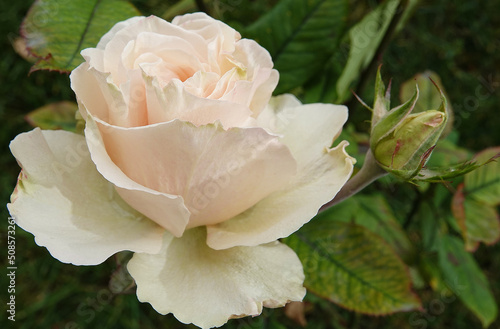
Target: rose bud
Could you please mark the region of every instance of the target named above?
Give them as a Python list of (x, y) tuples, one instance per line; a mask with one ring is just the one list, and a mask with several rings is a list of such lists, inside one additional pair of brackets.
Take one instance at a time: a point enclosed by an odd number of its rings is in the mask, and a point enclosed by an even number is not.
[(448, 117), (446, 100), (440, 88), (436, 85), (441, 95), (441, 104), (439, 109), (415, 113), (412, 113), (419, 95), (418, 85), (412, 98), (405, 103), (391, 110), (389, 102), (390, 96), (390, 84), (386, 92), (379, 70), (377, 77), (371, 129), (370, 146), (376, 160), (381, 168), (403, 179), (408, 180), (416, 176), (425, 164), (445, 127)]
[(376, 160), (384, 169), (404, 179), (410, 179), (416, 175), (430, 155), (434, 145), (437, 141), (443, 130), (447, 119), (446, 113), (434, 110), (408, 115), (390, 134), (374, 143), (372, 149)]

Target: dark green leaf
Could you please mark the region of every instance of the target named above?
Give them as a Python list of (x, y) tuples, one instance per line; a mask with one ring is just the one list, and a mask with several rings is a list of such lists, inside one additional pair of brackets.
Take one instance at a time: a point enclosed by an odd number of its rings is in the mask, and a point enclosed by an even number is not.
[(280, 82), (276, 90), (277, 94), (284, 92), (301, 85), (317, 72), (322, 69), (338, 44), (339, 37), (344, 26), (347, 12), (347, 0), (281, 0), (276, 7), (253, 24), (245, 31), (244, 35), (257, 41), (270, 52), (276, 68), (280, 73)]
[(45, 69), (56, 70), (64, 72), (69, 72), (81, 63), (83, 59), (80, 55), (80, 51), (86, 48), (95, 47), (102, 36), (116, 23), (139, 14), (133, 5), (123, 0), (73, 0), (69, 1), (47, 0), (37, 0), (32, 6), (23, 22), (21, 32), (26, 40), (26, 44), (32, 55), (40, 59), (31, 70)]
[(411, 281), (406, 267), (389, 246), (382, 239), (361, 226), (334, 221), (323, 220), (304, 226), (300, 231), (283, 241), (294, 249), (303, 263), (306, 276), (305, 285), (309, 290), (342, 306), (363, 313), (380, 315), (400, 311), (406, 311), (420, 307), (420, 302), (410, 289)]
[(472, 255), (465, 251), (462, 241), (455, 237), (446, 235), (441, 238), (441, 246), (439, 250), (439, 264), (445, 281), (448, 286), (462, 301), (481, 321), (485, 328), (494, 321), (497, 315), (497, 306), (490, 289), (488, 281), (476, 263)]
[(437, 237), (439, 230), (440, 221), (436, 219), (435, 211), (430, 203), (424, 201), (420, 206), (415, 216), (415, 221), (420, 227), (421, 236), (422, 242), (422, 246), (425, 251), (437, 251)]
[(336, 102), (342, 102), (350, 97), (349, 90), (354, 82), (359, 78), (359, 74), (367, 67), (375, 55), (378, 48), (386, 32), (399, 4), (399, 0), (388, 0), (381, 4), (372, 12), (363, 18), (363, 20), (350, 29), (348, 45), (341, 45), (341, 47), (347, 47), (349, 50), (348, 60), (343, 70), (342, 74), (336, 83), (337, 98)]

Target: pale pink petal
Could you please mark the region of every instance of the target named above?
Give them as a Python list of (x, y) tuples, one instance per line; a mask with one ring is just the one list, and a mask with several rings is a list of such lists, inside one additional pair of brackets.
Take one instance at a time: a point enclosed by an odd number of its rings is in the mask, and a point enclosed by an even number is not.
[(8, 208), (18, 225), (35, 236), (35, 240), (38, 245), (46, 247), (53, 256), (63, 262), (81, 265), (94, 265), (102, 262), (114, 253), (124, 250), (139, 252), (157, 253), (160, 249), (164, 229), (134, 210), (119, 197), (111, 184), (102, 177), (91, 160), (84, 137), (76, 134), (62, 131), (43, 131), (36, 129), (30, 132), (18, 135), (11, 143), (11, 150), (23, 169)]
[[(242, 39), (237, 42), (235, 52), (233, 53), (234, 59), (241, 63), (248, 68), (255, 68), (259, 70), (264, 69), (273, 69), (273, 64), (271, 56), (268, 51), (253, 40), (246, 39)], [(255, 79), (255, 73), (251, 70), (248, 71), (248, 76), (251, 80)]]
[(123, 21), (119, 22), (112, 27), (107, 33), (102, 36), (99, 42), (95, 48), (104, 50), (106, 46), (115, 36), (118, 32), (128, 27), (129, 26), (135, 26), (135, 25), (140, 23), (141, 21), (145, 19), (145, 17), (141, 16), (135, 16)]
[[(299, 102), (291, 94), (274, 98), (270, 105), (261, 115), (266, 118), (266, 122), (259, 122), (275, 133), (283, 136), (279, 139), (289, 147), (298, 165), (298, 173), (287, 187), (270, 195), (259, 202), (255, 206), (227, 221), (208, 227), (208, 237), (207, 242), (210, 247), (217, 249), (223, 249), (242, 245), (251, 246), (272, 241), (287, 236), (296, 231), (304, 224), (314, 217), (321, 206), (332, 199), (349, 178), (352, 172), (354, 160), (345, 151), (346, 142), (342, 143), (335, 148), (329, 149), (334, 139), (340, 131), (347, 118), (347, 109), (343, 106), (323, 104), (312, 104), (300, 106), (293, 106)], [(283, 104), (293, 105), (285, 108)]]
[(176, 25), (200, 35), (209, 43), (216, 43), (220, 46), (214, 49), (217, 53), (224, 52), (234, 52), (234, 43), (242, 37), (238, 32), (226, 24), (209, 16), (204, 13), (194, 13), (175, 17), (172, 21), (172, 24)]
[(163, 251), (155, 255), (136, 253), (128, 264), (128, 270), (137, 283), (137, 295), (140, 301), (149, 303), (161, 314), (172, 313), (182, 323), (192, 323), (202, 328), (220, 327), (230, 319), (249, 315), (255, 316), (260, 314), (263, 306), (270, 307), (280, 307), (291, 301), (301, 301), (305, 294), (305, 290), (302, 285), (304, 276), (301, 263), (295, 253), (286, 245), (276, 242), (253, 247), (237, 247), (219, 251), (209, 248), (205, 243), (205, 229), (191, 229), (181, 238), (165, 237)]
[(233, 67), (232, 54), (235, 50), (235, 43), (242, 37), (239, 33), (224, 23), (214, 19), (203, 13), (195, 13), (176, 17), (172, 23), (203, 37), (206, 43), (207, 54), (206, 59), (209, 71), (217, 73), (222, 76)]
[[(210, 125), (197, 127), (189, 123), (177, 120), (170, 122), (129, 129), (108, 126), (98, 122), (102, 135), (106, 151), (113, 163), (130, 179), (136, 183), (149, 189), (170, 195), (181, 195), (191, 215), (188, 227), (217, 223), (237, 215), (271, 193), (285, 186), (295, 174), (296, 164), (287, 147), (280, 143), (277, 137), (269, 134), (261, 128), (233, 128), (227, 131), (218, 125)], [(131, 203), (134, 207), (162, 225), (161, 220)], [(101, 171), (106, 178), (115, 183), (113, 179)], [(96, 160), (99, 171), (99, 162)]]
[(148, 54), (154, 54), (165, 62), (165, 64), (180, 69), (187, 69), (191, 71), (197, 71), (202, 68), (201, 62), (203, 59), (204, 51), (199, 52), (192, 44), (176, 35), (166, 35), (149, 32), (143, 32), (138, 35), (136, 39), (127, 46), (121, 57), (124, 65), (128, 69), (137, 68), (141, 63), (139, 59), (141, 55)]
[(87, 112), (96, 117), (108, 123), (128, 127), (138, 126), (147, 124), (147, 110), (145, 109), (146, 101), (143, 89), (142, 75), (140, 71), (134, 72), (128, 71), (129, 77), (129, 81), (121, 86), (121, 89), (108, 79), (109, 74), (100, 72), (91, 67), (87, 63), (83, 63), (70, 74), (71, 87), (77, 96), (80, 112), (83, 118), (87, 119)]
[(250, 101), (246, 104), (253, 112), (256, 118), (269, 102), (273, 92), (277, 85), (279, 80), (279, 76), (278, 71), (274, 70), (272, 59), (268, 51), (259, 45), (254, 40), (242, 39), (236, 43), (236, 49), (233, 55), (235, 60), (241, 63), (246, 69), (247, 81), (240, 81), (241, 87), (236, 89), (233, 95), (224, 96), (237, 99), (243, 93), (248, 94), (244, 97)]
[(104, 53), (103, 49), (95, 48), (87, 48), (83, 50), (82, 50), (81, 54), (84, 58), (86, 62), (87, 65), (94, 68), (99, 71), (104, 72)]
[(90, 67), (88, 63), (85, 62), (72, 71), (70, 75), (71, 87), (77, 96), (77, 100), (79, 104), (79, 111), (83, 118), (87, 119), (87, 112), (86, 108), (90, 109), (92, 114), (108, 122), (109, 114), (108, 115), (109, 107), (105, 98), (93, 74), (89, 71)]
[(215, 100), (199, 97), (188, 92), (180, 80), (176, 79), (173, 80), (162, 89), (157, 80), (153, 77), (145, 76), (148, 107), (149, 123), (160, 123), (177, 119), (190, 122), (198, 126), (208, 124), (212, 124), (218, 121), (226, 128), (244, 125), (251, 113), (250, 109), (242, 104), (229, 102), (221, 100)]
[[(115, 129), (116, 127), (106, 125), (100, 121), (101, 132), (95, 118), (89, 115), (86, 124), (85, 133), (92, 159), (96, 165), (99, 172), (109, 181), (114, 184), (120, 196), (131, 206), (149, 218), (153, 220), (168, 230), (177, 237), (182, 235), (188, 223), (190, 214), (185, 205), (181, 196), (164, 193), (151, 189), (142, 185), (128, 177), (112, 160), (109, 155), (101, 136), (101, 133), (106, 134), (106, 129)], [(127, 145), (123, 150), (129, 149)]]
[(184, 87), (186, 91), (196, 96), (206, 98), (210, 98), (215, 99), (212, 95), (219, 82), (220, 77), (217, 73), (211, 72), (198, 71), (191, 77), (184, 82)]
[(124, 50), (131, 41), (136, 39), (141, 34), (147, 32), (151, 32), (163, 35), (173, 35), (191, 44), (197, 51), (202, 58), (207, 58), (206, 47), (206, 41), (199, 35), (193, 32), (181, 28), (164, 20), (154, 16), (151, 16), (138, 20), (131, 24), (116, 32), (114, 36), (106, 45), (104, 51), (104, 64), (105, 72), (110, 72), (114, 83), (118, 85), (126, 81), (125, 67), (120, 59)]

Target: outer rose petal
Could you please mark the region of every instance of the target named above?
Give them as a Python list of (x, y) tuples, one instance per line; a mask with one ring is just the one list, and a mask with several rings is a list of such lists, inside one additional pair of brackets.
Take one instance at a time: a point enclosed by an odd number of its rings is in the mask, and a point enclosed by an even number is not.
[(347, 118), (347, 107), (325, 104), (317, 104), (301, 105), (291, 94), (274, 98), (257, 120), (260, 125), (267, 125), (268, 129), (282, 136), (281, 141), (289, 147), (298, 165), (297, 174), (287, 187), (268, 196), (243, 213), (227, 221), (208, 227), (207, 244), (214, 249), (224, 249), (236, 246), (252, 246), (272, 241), (290, 235), (315, 216), (321, 206), (332, 199), (351, 176), (355, 160), (344, 151), (348, 142), (343, 142), (334, 149), (328, 149), (335, 137), (340, 131)]
[[(202, 225), (218, 223), (239, 214), (267, 196), (287, 185), (296, 172), (296, 163), (288, 148), (280, 142), (276, 136), (268, 134), (263, 128), (233, 128), (226, 131), (218, 124), (197, 127), (190, 123), (175, 120), (175, 121), (131, 129), (109, 126), (102, 122), (97, 122), (102, 135), (107, 154), (112, 162), (130, 179), (140, 185), (160, 193), (180, 196), (191, 213), (188, 228)], [(129, 203), (136, 209), (170, 230), (165, 224), (169, 224), (169, 212), (158, 212), (154, 214), (142, 204), (133, 200)], [(116, 180), (101, 171), (99, 161), (90, 147), (93, 158), (102, 174), (115, 184)]]
[(149, 303), (161, 314), (173, 313), (178, 320), (184, 323), (192, 323), (202, 328), (207, 328), (224, 325), (228, 319), (261, 314), (262, 306), (271, 307), (280, 307), (290, 301), (299, 301), (305, 296), (305, 290), (302, 285), (304, 278), (302, 266), (297, 256), (289, 247), (276, 241), (271, 243), (254, 247), (238, 247), (220, 251), (209, 248), (205, 243), (205, 230), (201, 228), (188, 230), (183, 237), (177, 239), (167, 236), (162, 251), (155, 255), (136, 253), (128, 264), (128, 270), (137, 283), (137, 294), (140, 301)]
[(11, 150), (23, 168), (16, 189), (11, 198), (12, 203), (8, 204), (9, 211), (19, 226), (35, 235), (36, 244), (45, 246), (53, 256), (63, 262), (79, 265), (93, 265), (101, 263), (111, 255), (119, 251), (128, 250), (139, 252), (159, 252), (164, 230), (153, 222), (140, 214), (125, 203), (115, 192), (113, 186), (100, 175), (91, 160), (84, 137), (64, 131), (43, 131), (36, 129), (30, 132), (18, 135), (11, 143)]
[[(146, 102), (142, 82), (142, 80), (139, 88), (135, 79), (131, 80), (126, 84), (122, 84), (121, 88), (128, 89), (128, 87), (135, 90), (120, 90), (120, 88), (109, 81), (109, 74), (100, 72), (90, 66), (86, 63), (82, 63), (80, 66), (73, 70), (70, 76), (71, 82), (71, 88), (76, 92), (80, 113), (86, 121), (87, 112), (111, 124), (127, 127), (140, 126), (148, 124), (148, 114), (145, 110)], [(133, 77), (137, 75), (142, 78), (141, 72), (137, 71)]]
[(184, 204), (184, 201), (181, 196), (164, 193), (148, 188), (130, 179), (111, 159), (107, 152), (96, 122), (92, 116), (88, 114), (85, 131), (85, 133), (92, 160), (96, 165), (99, 172), (110, 182), (115, 185), (118, 193), (128, 204), (145, 215), (158, 223), (176, 236), (181, 236), (188, 224), (190, 213)]

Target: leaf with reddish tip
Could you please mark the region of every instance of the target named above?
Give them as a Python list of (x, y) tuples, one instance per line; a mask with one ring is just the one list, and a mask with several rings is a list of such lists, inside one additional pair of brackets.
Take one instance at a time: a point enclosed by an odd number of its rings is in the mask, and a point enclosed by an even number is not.
[(32, 67), (32, 71), (43, 69), (55, 70), (63, 72), (69, 72), (81, 63), (83, 59), (79, 54), (82, 49), (96, 46), (101, 37), (110, 30), (115, 23), (140, 14), (134, 6), (127, 1), (117, 0), (73, 0), (69, 1), (47, 0), (37, 0), (30, 9), (21, 26), (21, 35), (25, 38), (27, 48), (32, 55), (40, 60)]

